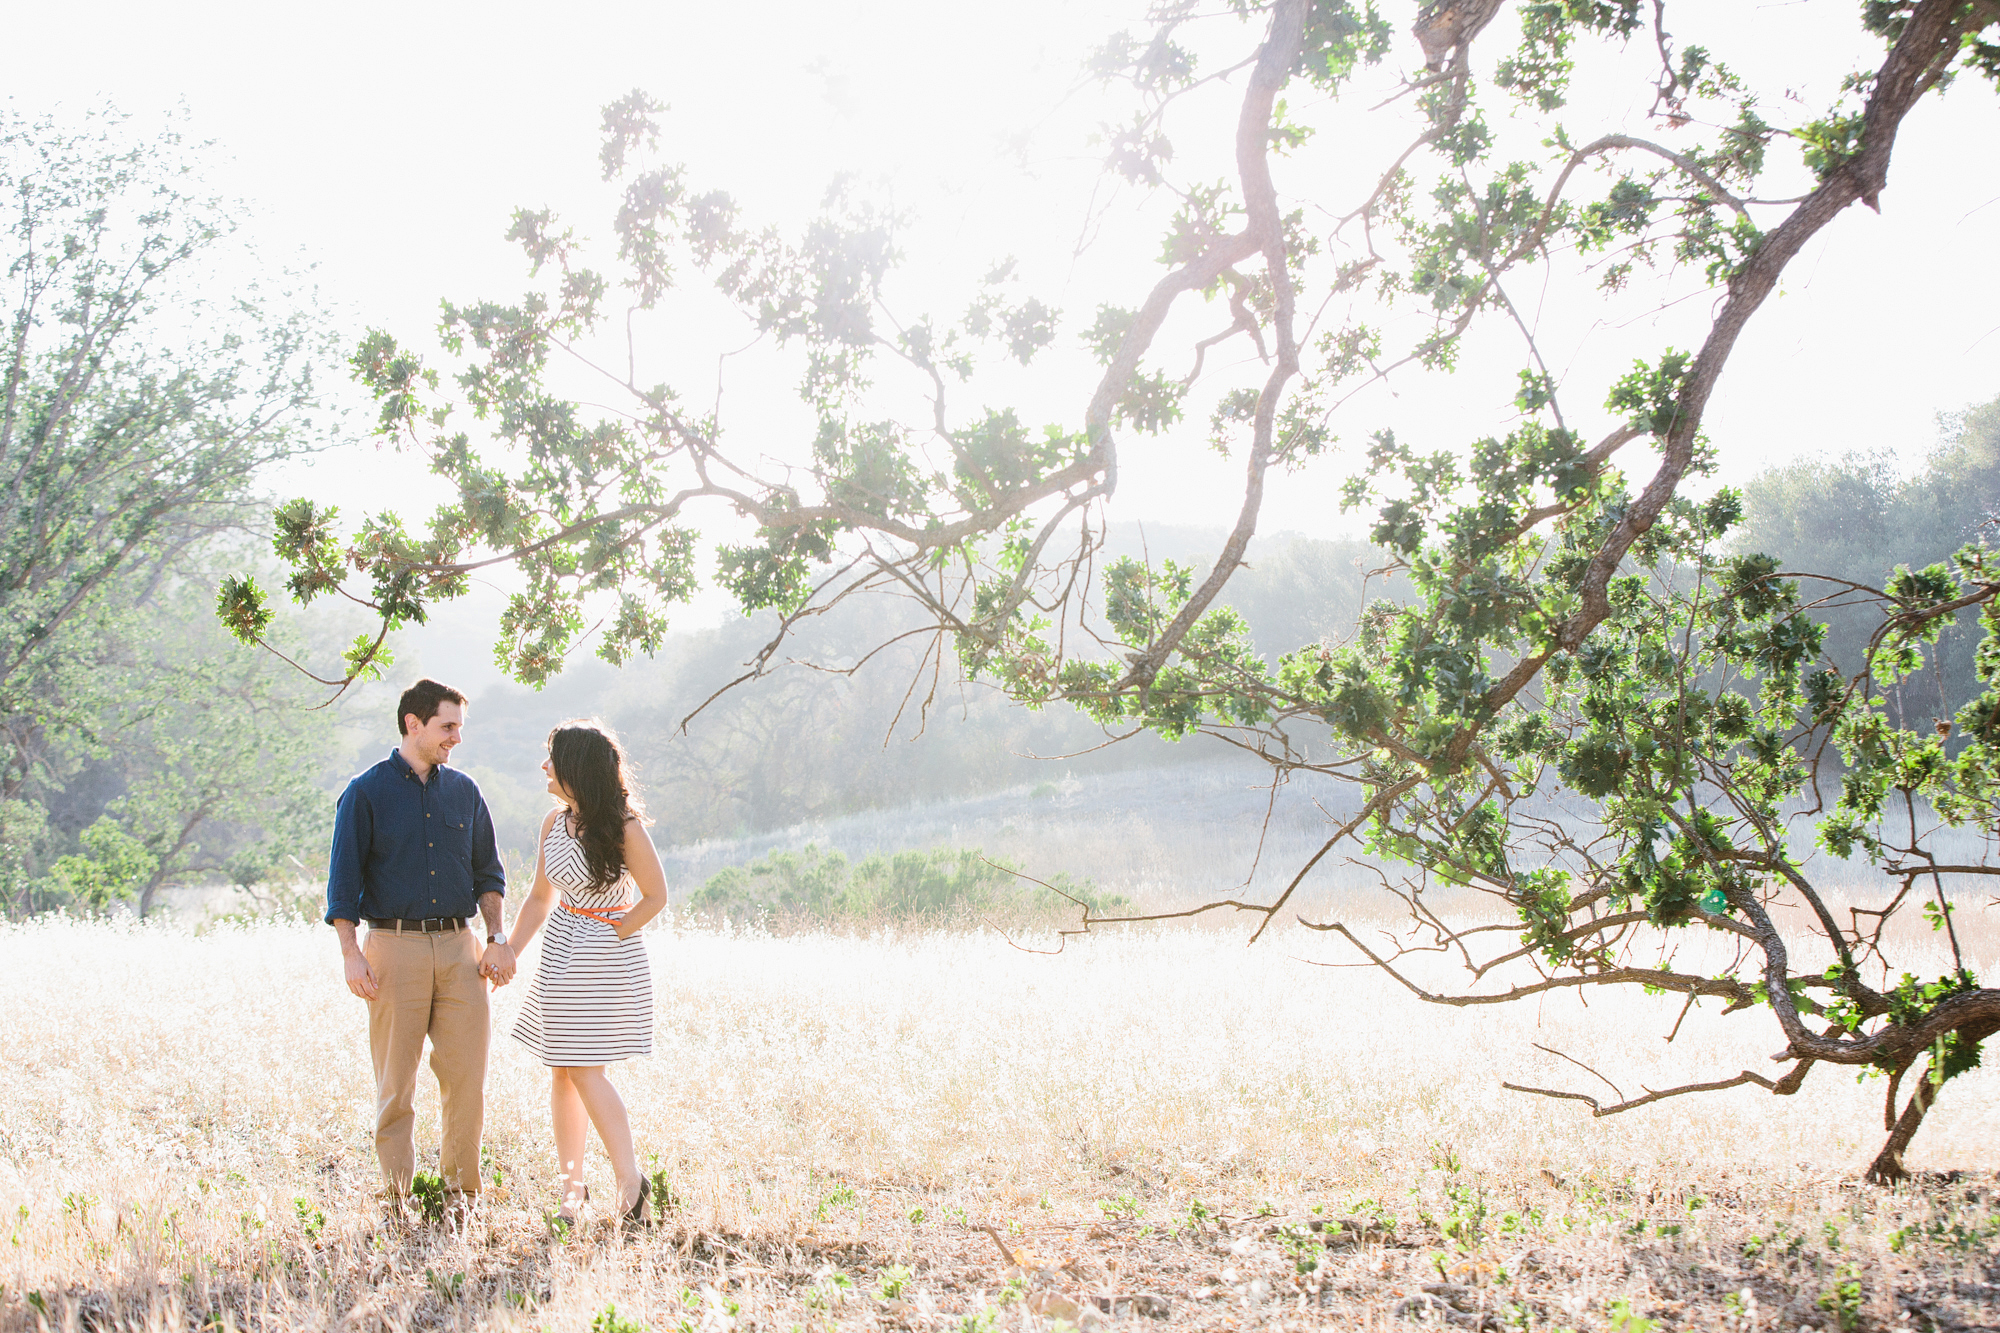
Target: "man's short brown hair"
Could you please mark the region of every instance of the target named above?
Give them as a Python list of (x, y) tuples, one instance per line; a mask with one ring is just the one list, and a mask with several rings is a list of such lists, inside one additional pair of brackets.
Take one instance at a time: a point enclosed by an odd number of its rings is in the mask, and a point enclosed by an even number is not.
[(456, 689), (431, 679), (421, 679), (403, 692), (399, 700), (397, 716), (399, 735), (407, 735), (406, 719), (414, 714), (420, 723), (427, 723), (435, 717), (443, 702), (452, 702), (464, 707), (467, 702), (466, 697)]

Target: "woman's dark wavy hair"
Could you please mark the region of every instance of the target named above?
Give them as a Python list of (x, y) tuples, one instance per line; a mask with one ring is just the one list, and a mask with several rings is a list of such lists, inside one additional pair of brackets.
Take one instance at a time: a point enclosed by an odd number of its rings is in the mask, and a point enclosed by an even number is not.
[(625, 870), (623, 844), (625, 823), (634, 816), (645, 819), (634, 770), (614, 732), (597, 719), (579, 719), (559, 724), (548, 736), (548, 751), (556, 779), (571, 794), (576, 822), (575, 835), (582, 846), (593, 888), (615, 883)]

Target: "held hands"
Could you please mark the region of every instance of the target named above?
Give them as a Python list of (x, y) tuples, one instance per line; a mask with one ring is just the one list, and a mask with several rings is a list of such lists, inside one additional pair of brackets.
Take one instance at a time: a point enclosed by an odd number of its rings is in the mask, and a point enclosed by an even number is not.
[(479, 974), (490, 981), (491, 988), (495, 990), (513, 980), (517, 967), (516, 955), (509, 944), (488, 944), (485, 949), (480, 962)]

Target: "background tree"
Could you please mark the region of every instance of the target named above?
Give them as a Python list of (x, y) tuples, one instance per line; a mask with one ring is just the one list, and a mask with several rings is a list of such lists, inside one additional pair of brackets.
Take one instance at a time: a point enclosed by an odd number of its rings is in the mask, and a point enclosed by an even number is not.
[[(1940, 438), (1912, 473), (1900, 476), (1885, 456), (1813, 460), (1771, 470), (1744, 487), (1744, 521), (1734, 538), (1739, 550), (1769, 552), (1788, 570), (1835, 576), (1846, 584), (1806, 579), (1802, 592), (1816, 602), (1814, 614), (1829, 623), (1825, 652), (1849, 675), (1864, 668), (1870, 641), (1880, 623), (1878, 602), (1848, 585), (1878, 588), (1897, 566), (1918, 569), (1947, 560), (1965, 543), (1991, 540), (1993, 521), (2000, 516), (2000, 399), (1943, 417)], [(1974, 656), (1978, 633), (1976, 609), (1964, 608), (1940, 633), (1924, 674), (1893, 686), (1885, 702), (1897, 724), (1917, 728), (1928, 722), (1948, 721), (1983, 689)]]
[(215, 575), (197, 566), (167, 575), (144, 598), (96, 617), (102, 636), (92, 648), (89, 727), (51, 729), (40, 752), (33, 792), (37, 826), (23, 848), (32, 854), (7, 903), (22, 913), (64, 908), (98, 912), (127, 903), (142, 916), (152, 911), (164, 889), (205, 884), (257, 891), (268, 882), (306, 878), (321, 865), (334, 802), (328, 789), (342, 755), (332, 711), (320, 709), (294, 671), (230, 650), (228, 636), (202, 610)]
[[(1088, 718), (1070, 709), (1019, 709), (987, 681), (966, 680), (955, 657), (937, 655), (918, 611), (893, 598), (850, 598), (836, 613), (803, 621), (786, 638), (781, 666), (769, 665), (754, 689), (723, 689), (770, 640), (779, 617), (770, 612), (668, 637), (657, 657), (613, 670), (594, 666), (565, 673), (539, 692), (484, 691), (479, 698), (474, 771), (503, 819), (502, 846), (520, 838), (530, 847), (543, 799), (539, 784), (522, 781), (541, 760), (547, 729), (563, 717), (594, 714), (614, 719), (629, 750), (640, 759), (660, 837), (679, 843), (779, 829), (867, 810), (961, 797), (1051, 780), (1050, 759), (1080, 777), (1117, 769), (1200, 765), (1214, 755), (1141, 732), (1114, 746)], [(1328, 542), (1278, 535), (1264, 540), (1253, 566), (1233, 578), (1225, 598), (1274, 646), (1312, 640), (1352, 623), (1364, 601), (1364, 575), (1386, 558), (1359, 541)], [(1105, 553), (1192, 561), (1213, 547), (1214, 533), (1112, 525), (1105, 535)]]
[[(0, 755), (0, 890), (15, 907), (32, 901), (32, 884), (121, 789), (130, 809), (163, 809), (161, 796), (130, 765), (90, 790), (88, 752), (140, 746), (172, 768), (167, 751), (203, 745), (179, 706), (208, 707), (198, 668), (165, 652), (152, 616), (174, 610), (196, 551), (254, 525), (257, 470), (315, 447), (327, 439), (314, 378), (330, 347), (320, 319), (300, 302), (228, 278), (223, 246), (235, 225), (232, 209), (202, 190), (198, 155), (172, 130), (141, 140), (113, 112), (93, 112), (79, 127), (0, 114), (0, 192), (7, 199), (7, 344), (0, 358), (0, 720), (6, 743)], [(151, 826), (117, 833), (142, 843), (155, 861), (142, 878), (109, 832), (80, 854), (89, 863), (123, 867), (88, 882), (78, 901), (152, 892), (184, 864)], [(81, 861), (59, 874), (85, 875)], [(243, 677), (241, 662), (220, 669)]]
[(146, 874), (128, 881), (128, 897), (143, 917), (164, 888), (207, 881), (250, 889), (322, 861), (331, 823), (332, 715), (312, 709), (295, 675), (270, 671), (270, 663), (224, 651), (224, 637), (199, 606), (209, 580), (181, 579), (132, 611), (132, 632), (124, 638), (124, 690), (109, 699), (98, 732), (110, 738), (109, 754), (90, 757), (114, 764), (120, 790), (91, 827), (109, 826), (143, 852)]
[[(653, 649), (696, 574), (692, 508), (707, 501), (755, 523), (755, 539), (719, 548), (716, 575), (745, 605), (786, 617), (749, 674), (775, 662), (786, 630), (864, 590), (891, 590), (922, 610), (936, 644), (1028, 706), (1067, 701), (1111, 729), (1219, 735), (1274, 765), (1353, 779), (1361, 800), (1298, 877), (1350, 840), (1395, 868), (1414, 911), (1486, 979), (1509, 967), (1538, 973), (1479, 1001), (1623, 982), (1772, 1009), (1793, 1067), (1767, 1086), (1788, 1093), (1818, 1063), (1873, 1066), (1899, 1078), (1928, 1051), (1931, 1063), (1874, 1172), (1890, 1178), (1930, 1096), (2000, 1020), (2000, 996), (1960, 969), (1938, 983), (1871, 983), (1885, 921), (1932, 875), (1943, 927), (1950, 903), (1918, 818), (1992, 828), (1984, 702), (1955, 749), (1882, 713), (1879, 692), (1915, 671), (1947, 617), (1991, 599), (1983, 553), (1889, 583), (1869, 675), (1846, 681), (1816, 667), (1822, 635), (1772, 561), (1717, 562), (1739, 498), (1690, 493), (1714, 463), (1703, 414), (1743, 332), (1805, 244), (1856, 203), (1877, 207), (1906, 117), (1950, 82), (2000, 77), (2000, 7), (1987, 0), (1883, 0), (1862, 5), (1857, 31), (1874, 49), (1832, 103), (1787, 123), (1726, 63), (1728, 35), (1677, 32), (1673, 4), (1531, 4), (1433, 3), (1407, 13), (1406, 78), (1382, 116), (1415, 106), (1418, 126), (1339, 138), (1380, 148), (1376, 170), (1344, 173), (1307, 207), (1279, 181), (1310, 184), (1315, 124), (1298, 105), (1334, 106), (1362, 71), (1399, 51), (1388, 20), (1348, 0), (1278, 0), (1212, 12), (1172, 3), (1098, 53), (1093, 71), (1132, 87), (1137, 108), (1108, 134), (1110, 170), (1169, 203), (1161, 276), (1129, 306), (1100, 308), (1084, 336), (1103, 372), (1076, 420), (1034, 429), (1012, 407), (961, 408), (957, 393), (994, 356), (1030, 362), (1052, 343), (1058, 313), (1015, 290), (1003, 265), (961, 318), (896, 319), (886, 290), (898, 255), (897, 219), (842, 189), (797, 239), (745, 226), (731, 200), (643, 157), (658, 139), (657, 103), (637, 93), (606, 109), (603, 168), (624, 185), (614, 282), (550, 214), (517, 213), (513, 233), (544, 282), (518, 304), (447, 305), (443, 334), (482, 441), (456, 424), (439, 373), (385, 332), (368, 336), (353, 364), (380, 401), (382, 431), (423, 452), (459, 492), (419, 536), (384, 514), (343, 535), (332, 512), (302, 499), (279, 511), (277, 547), (302, 604), (362, 582), (382, 628), (324, 679), (337, 689), (371, 668), (384, 637), (487, 564), (510, 561), (525, 582), (502, 620), (498, 658), (521, 681), (543, 681), (588, 634), (609, 662)], [(1326, 453), (1361, 391), (1390, 377), (1439, 380), (1488, 329), (1518, 334), (1517, 374), (1483, 415), (1508, 427), (1457, 447), (1416, 449), (1382, 428), (1347, 490), (1413, 595), (1364, 610), (1351, 643), (1311, 642), (1270, 663), (1220, 596), (1242, 564), (1270, 483)], [(795, 350), (818, 431), (792, 467), (754, 460), (670, 387), (639, 378), (634, 334), (700, 272), (764, 335)], [(1099, 560), (1102, 506), (1133, 457), (1123, 438), (1173, 427), (1198, 401), (1245, 480), (1228, 536), (1208, 567)], [(1707, 293), (1688, 351), (1639, 344), (1630, 370), (1557, 376), (1516, 293), (1560, 286), (1578, 300), (1661, 302)], [(1819, 816), (1828, 847), (1867, 857), (1888, 883), (1883, 905), (1843, 926), (1788, 841), (1790, 821)], [(1747, 947), (1722, 980), (1629, 961), (1690, 923), (1736, 935)], [(1221, 81), (1237, 89), (1230, 179), (1203, 179), (1184, 120)], [(1643, 54), (1643, 116), (1602, 125), (1568, 100), (1579, 64), (1618, 78)], [(1436, 876), (1489, 891), (1516, 919), (1463, 927), (1427, 915), (1422, 894)], [(1159, 358), (1170, 316), (1192, 296), (1207, 300), (1220, 325), (1171, 370)], [(252, 580), (223, 585), (218, 612), (246, 642), (266, 636), (275, 613)], [(577, 358), (628, 395), (594, 420), (550, 375)], [(1829, 737), (1849, 766), (1831, 814), (1812, 787)], [(1834, 954), (1833, 972), (1793, 967), (1801, 930)], [(1238, 339), (1257, 359), (1204, 378), (1205, 356)], [(1467, 930), (1526, 936), (1482, 963)], [(884, 409), (892, 375), (921, 386), (905, 412)], [(1274, 920), (1290, 891), (1267, 903), (1212, 903)], [(1893, 795), (1907, 808), (1908, 834), (1883, 835)], [(1587, 805), (1546, 805), (1551, 779)]]

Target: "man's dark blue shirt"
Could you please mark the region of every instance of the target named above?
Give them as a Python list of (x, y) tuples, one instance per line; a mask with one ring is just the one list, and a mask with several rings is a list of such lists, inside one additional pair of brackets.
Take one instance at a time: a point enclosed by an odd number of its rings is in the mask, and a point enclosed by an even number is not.
[(491, 815), (475, 780), (443, 764), (432, 768), (428, 781), (421, 780), (399, 752), (392, 750), (388, 758), (351, 779), (337, 805), (329, 869), (326, 922), (392, 918), (472, 917), (480, 894), (505, 891), (504, 871), (497, 852)]

